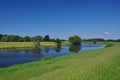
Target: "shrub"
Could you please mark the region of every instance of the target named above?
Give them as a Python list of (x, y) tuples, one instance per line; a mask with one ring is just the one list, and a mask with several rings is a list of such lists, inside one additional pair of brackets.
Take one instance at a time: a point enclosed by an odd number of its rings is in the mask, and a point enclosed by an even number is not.
[(79, 36), (75, 35), (76, 36), (72, 36), (69, 38), (69, 42), (70, 41), (72, 45), (81, 45), (82, 40)]

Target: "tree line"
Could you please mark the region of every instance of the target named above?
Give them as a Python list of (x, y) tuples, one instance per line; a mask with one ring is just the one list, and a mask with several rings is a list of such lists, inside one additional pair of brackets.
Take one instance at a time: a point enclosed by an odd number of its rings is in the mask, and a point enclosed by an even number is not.
[(92, 39), (83, 39), (83, 41), (91, 41), (96, 42), (94, 41), (101, 42), (120, 42), (120, 39), (115, 39), (117, 40), (113, 39), (106, 39), (106, 40), (102, 38), (94, 38)]
[(6, 35), (0, 34), (0, 41), (3, 42), (30, 42), (37, 41), (41, 42), (45, 41), (49, 42), (47, 41), (55, 41), (55, 39), (51, 39), (49, 35), (45, 35), (44, 37), (40, 35), (32, 37), (28, 36), (22, 37), (23, 36), (13, 35), (8, 35), (4, 34)]
[[(51, 42), (49, 41), (54, 42), (56, 42), (61, 43), (58, 41), (65, 41), (67, 40), (62, 40), (58, 38), (56, 39), (52, 38), (51, 39), (49, 35), (42, 36), (40, 35), (32, 37), (28, 36), (23, 37), (18, 35), (12, 35), (0, 34), (0, 42), (31, 42), (35, 41), (44, 42), (42, 41)], [(120, 39), (115, 39), (117, 40), (112, 39), (108, 39), (106, 40), (102, 38), (96, 38), (92, 39), (84, 39), (81, 41), (92, 41), (103, 42), (107, 42), (105, 41), (110, 42), (120, 42)], [(80, 38), (78, 37), (80, 36), (74, 35), (76, 36), (70, 36), (75, 38), (74, 39)], [(72, 41), (70, 37), (69, 39), (71, 41)], [(78, 44), (80, 44), (79, 42)], [(76, 40), (76, 41), (77, 41), (78, 40)]]

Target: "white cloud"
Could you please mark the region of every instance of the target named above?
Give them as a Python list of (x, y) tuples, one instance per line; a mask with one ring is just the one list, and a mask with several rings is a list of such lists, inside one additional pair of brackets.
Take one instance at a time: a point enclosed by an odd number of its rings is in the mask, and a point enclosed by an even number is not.
[(105, 35), (117, 36), (118, 36), (120, 35), (116, 33), (104, 32)]
[(105, 35), (111, 35), (111, 33), (109, 32), (104, 32)]

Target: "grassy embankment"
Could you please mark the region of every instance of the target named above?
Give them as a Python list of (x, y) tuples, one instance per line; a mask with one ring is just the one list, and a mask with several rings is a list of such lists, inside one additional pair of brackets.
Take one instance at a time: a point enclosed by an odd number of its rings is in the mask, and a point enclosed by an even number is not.
[(73, 54), (56, 58), (55, 59), (51, 59), (39, 61), (23, 64), (17, 65), (12, 67), (0, 69), (0, 80), (120, 80), (120, 43), (111, 43), (114, 44), (112, 47), (108, 47), (103, 49), (96, 50), (85, 52), (80, 53), (82, 54)]
[[(34, 46), (33, 42), (0, 42), (0, 49), (11, 49), (16, 48), (14, 49), (25, 48), (34, 48)], [(56, 43), (52, 42), (41, 42), (41, 47), (55, 47), (56, 45)], [(71, 44), (69, 42), (65, 41), (66, 42), (62, 42), (62, 45), (66, 45)]]

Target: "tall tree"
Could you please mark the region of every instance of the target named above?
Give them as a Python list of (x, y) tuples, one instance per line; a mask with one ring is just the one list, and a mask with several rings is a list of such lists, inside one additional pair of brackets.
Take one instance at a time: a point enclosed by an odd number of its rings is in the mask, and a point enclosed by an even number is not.
[(34, 47), (37, 48), (35, 49), (40, 48), (40, 42), (38, 41), (33, 41)]
[(23, 37), (19, 37), (19, 42), (23, 42), (24, 40), (24, 38)]
[(49, 35), (45, 35), (44, 40), (45, 41), (50, 41), (50, 39)]
[(24, 39), (25, 42), (30, 42), (31, 40), (29, 36), (25, 36)]
[(1, 39), (2, 42), (10, 42), (10, 36), (3, 36)]
[(43, 37), (39, 35), (39, 36), (32, 37), (31, 40), (32, 41), (39, 41), (39, 42), (43, 41)]
[(0, 42), (1, 40), (3, 36), (4, 35), (0, 34)]
[(72, 36), (69, 38), (69, 42), (70, 41), (72, 45), (81, 45), (82, 40), (79, 36), (75, 35), (76, 36)]

